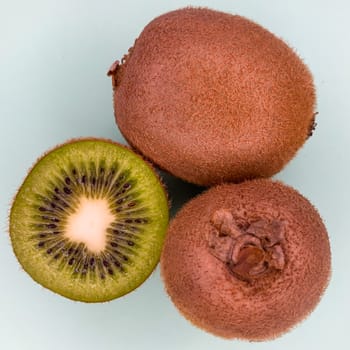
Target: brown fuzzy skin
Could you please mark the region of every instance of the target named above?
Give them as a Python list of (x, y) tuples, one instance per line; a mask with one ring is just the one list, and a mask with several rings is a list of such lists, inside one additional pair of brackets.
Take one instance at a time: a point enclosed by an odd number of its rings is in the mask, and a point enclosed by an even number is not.
[(258, 177), (269, 177), (281, 170), (308, 138), (314, 120), (315, 92), (312, 77), (308, 69), (292, 49), (281, 40), (259, 25), (245, 18), (202, 8), (186, 8), (164, 14), (148, 24), (120, 64), (116, 62), (108, 73), (113, 76), (115, 114), (117, 123), (122, 133), (130, 143), (163, 169), (186, 181), (205, 186), (225, 182), (235, 182)]
[[(185, 317), (197, 326), (220, 337), (229, 338), (238, 338), (253, 341), (270, 340), (283, 334), (302, 320), (316, 307), (329, 281), (331, 269), (331, 254), (327, 232), (318, 213), (310, 202), (293, 189), (278, 182), (262, 179), (236, 184), (225, 184), (214, 187), (186, 204), (171, 223), (167, 235), (161, 258), (161, 273), (167, 292), (176, 306)], [(285, 265), (282, 270), (265, 275), (250, 283), (237, 278), (229, 272), (227, 266), (209, 252), (206, 238), (212, 227), (210, 220), (217, 209), (228, 209), (248, 222), (253, 222), (258, 218), (266, 220), (276, 219), (285, 224), (284, 240), (282, 244), (285, 260)]]

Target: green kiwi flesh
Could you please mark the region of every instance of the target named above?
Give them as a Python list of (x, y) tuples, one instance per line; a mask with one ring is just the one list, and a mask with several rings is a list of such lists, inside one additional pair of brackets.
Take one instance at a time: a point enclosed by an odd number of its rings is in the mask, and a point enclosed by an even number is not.
[(143, 283), (158, 263), (169, 216), (167, 196), (159, 179), (151, 167), (140, 157), (125, 147), (109, 140), (99, 139), (78, 139), (59, 146), (41, 157), (30, 171), (16, 195), (11, 209), (9, 229), (12, 245), (16, 256), (23, 268), (32, 278), (43, 286), (70, 299), (87, 302), (103, 302), (125, 295)]

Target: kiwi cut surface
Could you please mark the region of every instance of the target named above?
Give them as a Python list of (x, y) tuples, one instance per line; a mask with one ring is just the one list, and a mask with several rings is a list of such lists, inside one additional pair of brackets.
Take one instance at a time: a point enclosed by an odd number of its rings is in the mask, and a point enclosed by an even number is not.
[(102, 139), (80, 139), (69, 142), (54, 149), (39, 159), (27, 176), (14, 199), (10, 214), (10, 236), (15, 254), (23, 268), (35, 281), (57, 293), (74, 300), (89, 302), (99, 302), (111, 300), (121, 296), (135, 289), (149, 276), (158, 262), (163, 241), (168, 222), (168, 207), (167, 196), (161, 183), (152, 168), (137, 155), (125, 147), (111, 141)]
[(278, 172), (291, 160), (313, 131), (314, 126), (316, 95), (312, 76), (307, 66), (285, 42), (258, 24), (244, 17), (203, 8), (189, 7), (165, 13), (148, 23), (129, 51), (120, 62), (115, 62), (108, 73), (112, 78), (114, 93), (114, 108), (116, 122), (121, 132), (131, 145), (160, 167), (175, 176), (198, 185), (207, 186), (225, 182), (239, 182), (244, 180), (271, 176)]
[(170, 224), (161, 257), (161, 273), (167, 291), (175, 305), (185, 317), (197, 326), (215, 335), (226, 338), (238, 338), (253, 341), (269, 340), (282, 335), (302, 320), (316, 307), (329, 282), (331, 267), (331, 254), (327, 231), (318, 213), (310, 202), (293, 189), (280, 183), (269, 180), (254, 180), (238, 184), (224, 184), (212, 188), (188, 202), (178, 213)]

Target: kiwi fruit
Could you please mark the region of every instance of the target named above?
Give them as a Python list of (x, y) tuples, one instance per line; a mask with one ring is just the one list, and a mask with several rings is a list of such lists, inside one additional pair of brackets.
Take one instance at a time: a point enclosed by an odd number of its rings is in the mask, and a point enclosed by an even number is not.
[(315, 125), (315, 103), (316, 95), (312, 76), (308, 68), (295, 52), (286, 43), (263, 27), (246, 18), (205, 8), (188, 7), (163, 14), (150, 22), (144, 29), (123, 59), (114, 63), (108, 73), (112, 78), (115, 116), (118, 127), (128, 143), (161, 168), (184, 180), (198, 185), (207, 186), (225, 182), (237, 182), (249, 179), (269, 177), (280, 171), (294, 156), (311, 134)]
[(135, 289), (150, 275), (158, 262), (168, 222), (168, 205), (166, 193), (156, 173), (143, 159), (125, 147), (109, 140), (101, 139), (76, 139), (55, 148), (40, 158), (30, 171), (16, 195), (10, 213), (9, 231), (14, 252), (22, 267), (32, 278), (43, 286), (61, 295), (74, 300), (88, 302), (103, 302), (119, 297)]
[(257, 179), (237, 184), (223, 184), (213, 187), (190, 201), (180, 210), (170, 224), (161, 256), (161, 274), (167, 292), (175, 305), (185, 317), (195, 325), (215, 335), (226, 338), (237, 338), (252, 341), (260, 341), (273, 339), (285, 333), (301, 321), (316, 307), (329, 282), (331, 267), (331, 255), (329, 241), (326, 229), (318, 213), (309, 201), (292, 188), (281, 183), (266, 179)]

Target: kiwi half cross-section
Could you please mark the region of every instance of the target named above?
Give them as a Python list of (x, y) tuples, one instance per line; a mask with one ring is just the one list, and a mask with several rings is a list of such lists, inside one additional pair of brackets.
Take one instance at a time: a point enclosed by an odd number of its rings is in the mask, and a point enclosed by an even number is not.
[(109, 140), (97, 139), (80, 139), (69, 142), (54, 149), (39, 159), (27, 176), (14, 199), (10, 215), (10, 234), (14, 252), (25, 271), (29, 273), (33, 279), (45, 287), (70, 299), (87, 302), (103, 302), (122, 296), (138, 287), (152, 272), (159, 260), (162, 245), (169, 218), (167, 197), (164, 189), (155, 172), (143, 159), (125, 147)]

